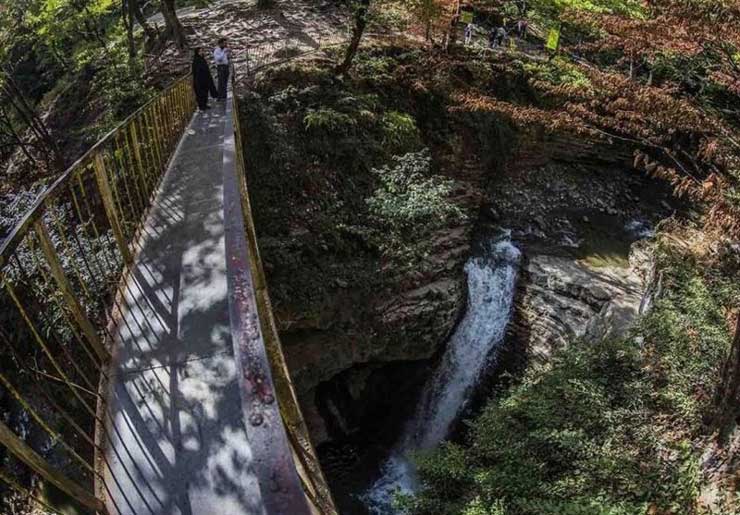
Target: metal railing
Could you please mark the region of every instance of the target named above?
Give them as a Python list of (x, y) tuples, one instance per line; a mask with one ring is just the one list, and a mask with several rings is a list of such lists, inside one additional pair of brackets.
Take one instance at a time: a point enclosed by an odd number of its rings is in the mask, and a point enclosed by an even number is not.
[(293, 385), (283, 352), (273, 312), (259, 249), (251, 208), (243, 149), (243, 138), (248, 136), (243, 133), (239, 121), (239, 104), (236, 86), (238, 81), (236, 74), (232, 72), (234, 134), (236, 174), (246, 236), (247, 250), (252, 286), (259, 318), (257, 335), (266, 352), (271, 371), (271, 379), (295, 467), (312, 513), (318, 513), (322, 515), (337, 515), (337, 511), (310, 437)]
[[(0, 481), (7, 489), (0, 496), (7, 500), (10, 491), (50, 513), (61, 513), (60, 505), (73, 504), (97, 513), (107, 513), (106, 502), (112, 495), (104, 477), (113, 475), (105, 448), (116, 427), (106, 406), (110, 380), (111, 346), (117, 326), (130, 309), (126, 288), (143, 233), (150, 206), (176, 147), (196, 107), (188, 75), (175, 82), (109, 133), (63, 174), (38, 199), (0, 246), (0, 345), (5, 359), (0, 360)], [(261, 349), (270, 370), (276, 403), (285, 433), (284, 456), (300, 482), (293, 500), (313, 513), (333, 515), (337, 512), (308, 432), (286, 364), (272, 310), (251, 213), (243, 155), (238, 98), (234, 94), (234, 163), (248, 256), (247, 273), (251, 275)], [(283, 61), (266, 52), (261, 60), (262, 67)], [(232, 88), (236, 88), (236, 75), (232, 73)]]
[(125, 297), (120, 291), (133, 258), (143, 223), (170, 158), (196, 107), (189, 76), (185, 76), (169, 86), (103, 138), (48, 188), (0, 246), (0, 344), (4, 357), (0, 362), (0, 408), (4, 416), (0, 423), (0, 481), (17, 495), (37, 503), (50, 513), (60, 513), (49, 500), (60, 496), (98, 513), (106, 513), (103, 473), (107, 464), (104, 448), (106, 437), (106, 386), (114, 321), (127, 309)]
[(243, 49), (236, 54), (241, 68), (244, 72), (240, 78), (251, 78), (257, 73), (267, 68), (285, 63), (330, 49), (345, 45), (350, 36), (348, 24), (346, 30), (328, 35), (319, 33), (309, 44), (303, 39), (289, 35), (273, 41), (265, 41)]

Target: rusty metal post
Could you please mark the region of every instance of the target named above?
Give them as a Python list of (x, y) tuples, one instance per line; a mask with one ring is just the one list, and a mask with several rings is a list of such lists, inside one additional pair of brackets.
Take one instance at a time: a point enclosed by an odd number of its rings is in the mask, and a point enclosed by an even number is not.
[(0, 420), (0, 443), (10, 450), (14, 456), (24, 463), (35, 472), (85, 507), (89, 508), (98, 512), (108, 514), (107, 509), (103, 502), (78, 484), (70, 480), (63, 474), (54, 468), (21, 439), (4, 423)]
[(105, 349), (99, 336), (93, 325), (86, 315), (83, 308), (74, 294), (72, 287), (62, 267), (55, 249), (47, 231), (41, 219), (36, 223), (34, 228), (40, 244), (41, 249), (49, 266), (51, 273), (57, 284), (61, 292), (67, 306), (76, 322), (83, 332), (86, 338), (100, 360), (104, 363), (109, 358), (109, 354)]
[(133, 258), (128, 248), (127, 243), (120, 225), (119, 217), (113, 197), (102, 154), (97, 153), (94, 159), (94, 165), (96, 178), (101, 196), (102, 201), (118, 246), (125, 264), (129, 265), (133, 263)]

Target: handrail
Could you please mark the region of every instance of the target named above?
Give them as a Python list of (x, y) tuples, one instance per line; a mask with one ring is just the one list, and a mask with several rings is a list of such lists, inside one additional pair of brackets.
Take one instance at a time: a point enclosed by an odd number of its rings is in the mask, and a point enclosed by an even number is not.
[(38, 195), (32, 206), (14, 227), (6, 238), (0, 244), (0, 269), (5, 262), (5, 257), (14, 250), (18, 242), (19, 234), (38, 217), (39, 213), (45, 201), (59, 193), (60, 185), (69, 180), (69, 176), (89, 161), (105, 144), (110, 143), (110, 139), (124, 130), (136, 119), (156, 102), (176, 87), (189, 80), (191, 75), (188, 74), (172, 82), (155, 96), (123, 120), (99, 140), (63, 172), (54, 182)]
[[(153, 198), (176, 146), (196, 107), (188, 74), (169, 85), (104, 136), (42, 192), (0, 246), (0, 343), (7, 359), (0, 360), (0, 383), (7, 394), (2, 405), (11, 422), (0, 421), (0, 482), (49, 510), (49, 502), (33, 477), (39, 477), (84, 508), (106, 514), (103, 472), (107, 465), (104, 447), (107, 391), (102, 386), (108, 378), (111, 336), (109, 328), (111, 317), (122, 310), (120, 287), (137, 250), (136, 245)], [(45, 436), (27, 440), (22, 433)], [(49, 442), (41, 447), (32, 440)]]
[[(175, 149), (196, 107), (188, 75), (173, 83), (111, 130), (41, 193), (0, 246), (0, 344), (9, 359), (0, 360), (0, 401), (11, 422), (0, 421), (0, 482), (47, 510), (54, 511), (43, 491), (51, 484), (81, 507), (106, 514), (111, 485), (106, 484), (106, 469), (114, 476), (106, 451), (106, 440), (110, 441), (107, 402), (114, 325), (126, 310), (125, 283), (137, 253), (149, 209)], [(260, 356), (272, 381), (273, 401), (262, 398), (264, 413), (271, 411), (280, 422), (268, 441), (274, 446), (277, 433), (282, 432), (279, 454), (282, 475), (297, 488), (266, 493), (265, 507), (287, 507), (274, 513), (337, 515), (337, 511), (309, 435), (286, 364), (272, 310), (251, 212), (238, 113), (238, 97), (233, 95), (234, 121), (228, 159), (234, 168), (235, 200), (241, 209), (241, 237), (246, 259), (241, 265), (251, 284), (250, 310), (258, 316), (236, 325), (235, 343), (256, 328), (260, 336), (251, 343), (260, 346)], [(49, 445), (34, 445), (22, 435), (29, 432), (44, 435)], [(236, 85), (236, 74), (232, 74), (232, 91)]]
[[(259, 319), (257, 337), (259, 345), (263, 346), (270, 365), (270, 373), (267, 379), (277, 401), (284, 428), (292, 454), (293, 464), (303, 487), (303, 491), (312, 513), (323, 515), (337, 515), (337, 510), (314, 448), (295, 392), (283, 352), (273, 312), (257, 239), (249, 195), (248, 182), (243, 152), (243, 135), (239, 120), (239, 104), (236, 86), (238, 82), (235, 71), (232, 66), (233, 118), (233, 152), (237, 194), (240, 201), (242, 219), (238, 227), (246, 236), (246, 251), (249, 268), (249, 278)], [(291, 513), (297, 515), (304, 512), (294, 509)], [(225, 187), (226, 194), (232, 193), (229, 187)], [(253, 72), (263, 67), (254, 67)]]

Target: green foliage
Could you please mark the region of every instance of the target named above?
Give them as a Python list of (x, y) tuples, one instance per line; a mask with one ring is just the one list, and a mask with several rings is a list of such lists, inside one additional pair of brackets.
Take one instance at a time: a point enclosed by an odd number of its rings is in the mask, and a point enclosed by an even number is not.
[(414, 119), (410, 115), (394, 111), (389, 111), (383, 115), (381, 121), (383, 133), (383, 144), (391, 147), (397, 149), (411, 148), (418, 145), (420, 140), (419, 132)]
[(393, 158), (393, 165), (373, 170), (380, 180), (380, 186), (367, 202), (372, 213), (394, 230), (402, 231), (408, 229), (415, 229), (419, 223), (423, 222), (435, 225), (445, 222), (459, 214), (455, 207), (446, 204), (445, 200), (452, 188), (452, 182), (430, 174), (431, 157), (427, 149)]
[(370, 23), (378, 26), (385, 30), (400, 32), (405, 32), (412, 20), (411, 14), (407, 5), (403, 2), (396, 0), (374, 0), (371, 4), (369, 19)]
[(506, 515), (507, 513), (503, 501), (494, 502), (493, 504), (486, 506), (480, 498), (477, 498), (469, 504), (461, 515)]
[(383, 252), (391, 258), (404, 260), (410, 265), (427, 254), (430, 243), (430, 234), (450, 223), (463, 220), (465, 216), (459, 208), (448, 199), (453, 187), (453, 182), (431, 173), (431, 154), (425, 149), (419, 152), (394, 157), (391, 165), (372, 170), (379, 180), (379, 184), (372, 195), (366, 201), (372, 218), (381, 231), (375, 237), (377, 244)]
[(304, 118), (304, 123), (306, 130), (317, 130), (329, 132), (338, 132), (356, 127), (356, 121), (350, 116), (344, 113), (328, 108), (320, 108), (318, 109), (309, 109)]
[(81, 68), (90, 62), (91, 56), (105, 50), (104, 35), (108, 20), (118, 3), (113, 0), (91, 0), (80, 3), (73, 0), (44, 0), (30, 3), (22, 23), (35, 34), (37, 40), (46, 48), (51, 59), (64, 68), (70, 67)]
[[(129, 57), (127, 39), (121, 20), (121, 2), (113, 0), (25, 0), (0, 11), (0, 52), (29, 104), (47, 124), (47, 129), (69, 162), (86, 146), (142, 105), (152, 95), (152, 89), (145, 86), (143, 56)], [(16, 132), (22, 134), (27, 131), (19, 122)], [(11, 157), (13, 152), (7, 152), (0, 157)]]
[(536, 16), (538, 15), (546, 19), (557, 20), (560, 14), (567, 10), (577, 10), (598, 13), (618, 14), (630, 17), (639, 18), (645, 17), (645, 7), (644, 3), (638, 0), (533, 0), (528, 6)]
[(591, 89), (591, 83), (588, 78), (579, 68), (579, 67), (563, 57), (559, 56), (546, 62), (528, 61), (523, 63), (523, 68), (532, 78), (532, 80), (546, 82), (558, 86), (563, 86), (580, 89)]
[(662, 52), (653, 57), (650, 67), (653, 84), (657, 85), (670, 84), (678, 84), (683, 91), (689, 94), (702, 104), (725, 109), (733, 109), (737, 101), (737, 95), (728, 89), (726, 85), (717, 82), (713, 77), (717, 63), (722, 61), (724, 57), (715, 55), (707, 49), (694, 55), (688, 55), (675, 52)]
[(155, 90), (142, 84), (142, 78), (144, 74), (144, 66), (143, 59), (138, 57), (134, 58), (129, 57), (122, 36), (117, 42), (118, 44), (111, 45), (105, 64), (94, 77), (92, 89), (104, 103), (104, 114), (97, 127), (92, 128), (98, 135), (102, 135), (112, 128), (119, 122), (142, 105), (153, 96)]
[(355, 58), (354, 71), (358, 76), (370, 79), (374, 81), (387, 81), (392, 80), (391, 71), (396, 65), (395, 60), (388, 56), (382, 55), (375, 55), (372, 53), (364, 52), (359, 54)]
[(415, 514), (469, 514), (504, 513), (508, 515), (641, 515), (652, 509), (659, 513), (694, 513), (698, 486), (698, 458), (689, 441), (702, 431), (702, 417), (709, 409), (723, 359), (729, 347), (730, 337), (724, 318), (724, 305), (740, 296), (740, 282), (717, 271), (693, 262), (690, 257), (661, 250), (659, 266), (662, 270), (665, 292), (631, 336), (617, 341), (593, 343), (577, 341), (556, 353), (548, 370), (530, 370), (521, 383), (491, 403), (471, 426), (470, 443), (464, 447), (449, 444), (417, 460), (425, 488), (410, 505)]

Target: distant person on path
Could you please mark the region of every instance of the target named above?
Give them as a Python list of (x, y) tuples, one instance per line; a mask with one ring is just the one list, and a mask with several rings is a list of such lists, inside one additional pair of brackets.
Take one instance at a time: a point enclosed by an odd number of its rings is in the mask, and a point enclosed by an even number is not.
[(230, 50), (227, 45), (227, 41), (224, 37), (218, 40), (218, 45), (214, 50), (214, 59), (217, 66), (218, 84), (218, 98), (224, 101), (227, 97), (227, 91), (229, 74), (230, 54)]
[(517, 22), (517, 27), (518, 37), (523, 40), (526, 36), (527, 30), (528, 28), (528, 24), (527, 20), (521, 19)]
[(201, 54), (201, 48), (196, 47), (194, 50), (192, 66), (193, 86), (198, 106), (202, 112), (209, 108), (208, 103), (209, 94), (215, 98), (219, 96), (213, 80), (209, 66), (205, 59)]
[(492, 28), (489, 33), (488, 35), (489, 43), (489, 47), (493, 49), (496, 45), (497, 30), (496, 28)]
[(465, 46), (469, 45), (471, 43), (474, 32), (474, 26), (472, 22), (466, 26), (465, 31), (465, 43), (464, 41)]
[(507, 31), (503, 25), (496, 30), (495, 41), (495, 42), (494, 46), (498, 45), (499, 46), (503, 46), (505, 39), (507, 35)]

